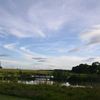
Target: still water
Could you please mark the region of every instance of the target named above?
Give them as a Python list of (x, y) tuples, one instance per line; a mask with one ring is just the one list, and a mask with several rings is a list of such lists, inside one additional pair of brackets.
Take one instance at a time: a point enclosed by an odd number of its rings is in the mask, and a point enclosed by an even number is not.
[(49, 80), (39, 79), (35, 79), (37, 80), (32, 81), (34, 80), (30, 81), (20, 81), (19, 79), (18, 83), (29, 84), (33, 85), (42, 84), (46, 84), (50, 85), (59, 84), (62, 86), (73, 87), (82, 87), (80, 88), (90, 87), (91, 88), (95, 86), (99, 86), (100, 88), (100, 83), (93, 83), (89, 82), (77, 83), (63, 82), (58, 82), (52, 81), (48, 79)]

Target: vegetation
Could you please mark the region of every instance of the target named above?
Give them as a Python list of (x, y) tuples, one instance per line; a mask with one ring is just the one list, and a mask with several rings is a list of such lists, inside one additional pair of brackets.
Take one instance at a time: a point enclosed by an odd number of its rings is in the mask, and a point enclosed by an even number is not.
[[(81, 64), (72, 68), (73, 69), (69, 71), (67, 70), (63, 70), (59, 69), (53, 70), (28, 70), (10, 69), (0, 69), (0, 97), (1, 95), (0, 99), (3, 98), (2, 100), (8, 100), (5, 95), (5, 99), (2, 94), (6, 95), (10, 95), (12, 99), (9, 99), (11, 100), (13, 99), (14, 100), (14, 97), (11, 96), (15, 96), (15, 98), (15, 100), (16, 100), (18, 99), (16, 97), (20, 97), (21, 98), (17, 100), (19, 100), (23, 100), (23, 97), (26, 98), (25, 100), (29, 99), (34, 100), (71, 100), (96, 100), (94, 99), (100, 100), (100, 79), (100, 64), (99, 62), (96, 62), (92, 63), (92, 65), (85, 64)], [(44, 84), (30, 85), (26, 84), (18, 83), (19, 80), (24, 81), (28, 81), (35, 80), (34, 75), (47, 76), (54, 76), (49, 79), (54, 81), (55, 82), (59, 82), (57, 83), (64, 82), (68, 82), (72, 85), (81, 85), (81, 84), (89, 82), (87, 86), (86, 84), (86, 87), (82, 88), (71, 86), (67, 87), (60, 84), (56, 84), (56, 83), (52, 85)], [(94, 85), (95, 81), (96, 82), (99, 84), (98, 86)], [(93, 87), (90, 87), (91, 86)]]
[(79, 73), (85, 73), (90, 74), (91, 73), (100, 74), (100, 63), (98, 62), (93, 62), (92, 65), (85, 64), (81, 64), (77, 66), (72, 68), (72, 72)]
[(54, 70), (52, 75), (54, 76), (53, 80), (55, 81), (62, 82), (67, 81), (68, 71), (59, 69), (55, 69), (57, 70)]
[(92, 64), (92, 65), (85, 64), (81, 64), (75, 67), (73, 67), (71, 71), (58, 69), (54, 70), (27, 70), (11, 69), (0, 69), (0, 80), (2, 80), (16, 82), (19, 80), (24, 81), (28, 81), (35, 80), (34, 76), (33, 78), (34, 75), (47, 76), (45, 75), (54, 76), (49, 79), (51, 80), (61, 82), (65, 82), (67, 81), (71, 83), (86, 82), (100, 82), (100, 64), (99, 62), (95, 62), (93, 63)]
[(0, 69), (0, 80), (7, 80), (16, 82), (16, 81), (20, 80), (29, 81), (34, 80), (34, 77), (32, 76), (37, 75), (52, 75), (52, 70), (26, 70), (12, 69)]
[(4, 95), (0, 94), (0, 100), (31, 100), (29, 99), (23, 98), (12, 96)]
[(79, 88), (67, 87), (59, 85), (33, 85), (18, 84), (8, 83), (0, 83), (0, 93), (3, 94), (11, 95), (19, 97), (23, 97), (28, 98), (32, 100), (100, 100), (100, 88)]
[(0, 63), (0, 69), (2, 69), (1, 62)]
[(35, 75), (36, 74), (40, 74), (51, 75), (52, 74), (52, 70), (32, 70), (18, 69), (6, 69), (2, 68), (4, 69), (0, 69), (0, 73), (8, 73), (9, 74), (10, 73), (17, 74), (21, 73), (26, 74), (31, 74)]

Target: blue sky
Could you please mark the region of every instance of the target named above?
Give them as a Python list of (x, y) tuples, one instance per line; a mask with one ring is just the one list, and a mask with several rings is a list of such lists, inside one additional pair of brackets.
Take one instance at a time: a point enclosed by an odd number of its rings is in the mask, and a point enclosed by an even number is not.
[(74, 66), (81, 63), (91, 63), (94, 61), (99, 61), (100, 59), (100, 0), (0, 0), (0, 60), (2, 61), (2, 65), (7, 68), (15, 68), (36, 69), (54, 69), (59, 68), (66, 69), (70, 69)]

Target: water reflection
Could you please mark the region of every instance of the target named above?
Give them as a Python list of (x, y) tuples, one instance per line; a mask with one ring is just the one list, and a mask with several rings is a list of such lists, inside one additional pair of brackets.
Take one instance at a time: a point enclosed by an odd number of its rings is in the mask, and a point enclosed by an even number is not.
[(88, 87), (90, 88), (95, 87), (100, 87), (100, 83), (92, 83), (91, 85), (91, 82), (75, 83), (67, 82), (57, 82), (49, 80), (37, 79), (36, 80), (32, 81), (34, 80), (30, 81), (23, 81), (19, 80), (18, 83), (29, 84), (33, 85), (42, 84), (52, 85), (57, 84), (61, 85), (61, 86), (74, 87), (74, 88), (79, 87), (83, 88)]
[(59, 81), (58, 82), (53, 80), (54, 79), (46, 78), (42, 78), (44, 77), (40, 78), (37, 78), (33, 80), (27, 81), (29, 80), (21, 80), (23, 79), (13, 80), (15, 81), (11, 80), (7, 79), (8, 80), (1, 80), (1, 82), (9, 82), (7, 83), (12, 82), (16, 82), (24, 84), (29, 84), (34, 85), (41, 84), (54, 85), (58, 85), (70, 87), (79, 87), (83, 88), (88, 87), (90, 88), (95, 87), (100, 87), (100, 82), (91, 82), (93, 81), (89, 82), (79, 82), (73, 81), (69, 82), (71, 81), (67, 81), (63, 82)]
[(40, 84), (44, 84), (51, 85), (58, 84), (62, 86), (66, 86), (69, 87), (67, 86), (74, 87), (86, 87), (81, 85), (76, 84), (78, 85), (74, 84), (74, 85), (68, 82), (57, 82), (49, 80), (37, 79), (36, 80), (32, 81), (34, 80), (30, 81), (23, 81), (19, 80), (18, 83), (28, 84), (35, 85)]
[(33, 81), (18, 81), (18, 83), (29, 84), (37, 85), (38, 84), (44, 84), (53, 85), (55, 83), (53, 81), (47, 80), (33, 80), (35, 81), (31, 80)]

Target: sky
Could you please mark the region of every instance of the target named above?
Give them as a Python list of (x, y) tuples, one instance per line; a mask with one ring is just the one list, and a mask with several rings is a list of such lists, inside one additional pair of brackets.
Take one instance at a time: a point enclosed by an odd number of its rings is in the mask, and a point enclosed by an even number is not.
[(2, 66), (5, 68), (9, 68), (30, 69), (71, 69), (72, 67), (77, 65), (81, 63), (87, 63), (89, 64), (96, 61), (100, 61), (100, 0), (0, 0), (0, 61), (2, 62)]

